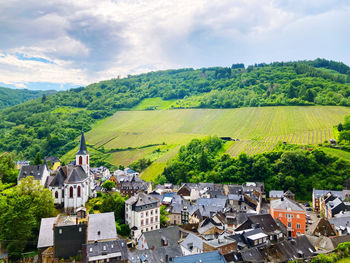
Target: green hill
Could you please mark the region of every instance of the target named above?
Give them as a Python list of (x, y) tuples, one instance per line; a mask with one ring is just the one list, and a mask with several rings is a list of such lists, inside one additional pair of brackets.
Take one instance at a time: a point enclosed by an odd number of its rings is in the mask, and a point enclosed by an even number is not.
[(91, 130), (99, 120), (103, 120), (118, 111), (133, 110), (141, 110), (195, 108), (215, 108), (219, 109), (264, 106), (311, 105), (329, 105), (350, 106), (350, 69), (346, 64), (320, 59), (312, 61), (286, 62), (277, 62), (269, 64), (261, 64), (245, 67), (241, 64), (235, 64), (228, 68), (217, 67), (197, 69), (186, 69), (159, 71), (129, 77), (121, 79), (114, 79), (67, 91), (63, 91), (49, 97), (44, 101), (37, 99), (26, 102), (4, 110), (0, 114), (0, 151), (13, 151), (27, 158), (33, 158), (38, 150), (44, 155), (62, 155), (74, 148), (76, 144), (75, 140), (82, 128), (86, 131)]
[(19, 89), (15, 89), (0, 87), (0, 109), (1, 109), (13, 106), (27, 101), (33, 99), (41, 97), (45, 94), (46, 95), (50, 95), (56, 93), (56, 91), (51, 90), (47, 91), (35, 90)]

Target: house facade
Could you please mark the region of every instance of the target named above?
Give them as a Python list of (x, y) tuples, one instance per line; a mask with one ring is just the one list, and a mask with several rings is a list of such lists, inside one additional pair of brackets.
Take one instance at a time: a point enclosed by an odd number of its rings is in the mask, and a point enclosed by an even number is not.
[(306, 213), (303, 208), (293, 201), (287, 198), (283, 197), (282, 198), (270, 201), (270, 212), (271, 216), (275, 219), (277, 218), (285, 225), (287, 229), (287, 233), (288, 237), (296, 237), (300, 235), (305, 234), (306, 224)]
[(142, 233), (155, 230), (160, 229), (160, 205), (159, 201), (155, 198), (151, 196), (144, 193), (138, 193), (125, 201), (125, 223), (128, 224), (131, 230), (131, 237), (133, 240), (134, 244), (136, 244)]

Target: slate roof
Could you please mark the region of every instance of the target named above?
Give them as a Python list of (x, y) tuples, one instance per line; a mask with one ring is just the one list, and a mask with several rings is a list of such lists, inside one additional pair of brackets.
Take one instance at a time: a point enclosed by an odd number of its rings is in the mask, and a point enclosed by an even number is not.
[(271, 199), (270, 204), (273, 209), (286, 210), (290, 209), (293, 211), (304, 211), (304, 210), (300, 205), (293, 201), (287, 198), (283, 198), (283, 200), (281, 199), (272, 200)]
[(81, 166), (69, 165), (61, 167), (60, 167), (54, 176), (54, 178), (49, 185), (49, 186), (54, 187), (60, 187), (64, 185), (64, 183), (68, 184), (72, 184), (85, 181), (88, 178), (84, 170)]
[(269, 197), (279, 198), (283, 197), (284, 193), (282, 190), (271, 190), (269, 193)]
[(243, 260), (243, 262), (264, 262), (264, 257), (263, 257), (258, 249), (259, 248), (254, 247), (240, 252)]
[(200, 206), (208, 206), (217, 207), (222, 209), (225, 208), (227, 201), (227, 199), (219, 198), (200, 198), (197, 200), (197, 204)]
[(326, 205), (327, 209), (334, 210), (339, 206), (343, 204), (342, 200), (337, 197), (338, 198), (336, 198), (333, 200), (326, 203)]
[(199, 237), (191, 233), (190, 232), (187, 236), (180, 244), (182, 246), (189, 250), (190, 250), (190, 246), (195, 247), (203, 251), (203, 240)]
[(121, 181), (120, 184), (120, 190), (147, 190), (149, 188), (150, 182), (138, 181)]
[(135, 206), (139, 206), (156, 203), (160, 201), (154, 197), (151, 196), (144, 193), (139, 193), (126, 200), (125, 202), (126, 204)]
[(38, 241), (37, 248), (43, 248), (53, 246), (53, 225), (56, 219), (56, 217), (51, 217), (49, 218), (42, 218), (41, 221), (39, 235)]
[(44, 165), (30, 165), (22, 166), (19, 173), (18, 178), (18, 180), (20, 180), (27, 177), (28, 176), (33, 176), (35, 180), (41, 180), (46, 167), (45, 163)]
[(79, 147), (79, 151), (78, 149), (77, 155), (87, 155), (88, 153), (85, 140), (84, 132), (82, 131), (81, 133), (81, 137)]
[(180, 240), (181, 236), (180, 231), (178, 226), (170, 226), (168, 227), (146, 232), (142, 234), (149, 248), (155, 247), (154, 248), (162, 247), (162, 239), (165, 239), (170, 246), (178, 244), (179, 239)]
[(177, 257), (174, 259), (174, 263), (200, 263), (198, 262), (205, 263), (226, 263), (226, 261), (223, 255), (221, 255), (218, 251), (214, 251), (212, 252), (208, 252), (199, 254)]
[(115, 219), (113, 211), (108, 213), (93, 214), (89, 214), (88, 236), (88, 241), (96, 241), (110, 239), (115, 239), (117, 238), (117, 234), (115, 224)]
[(317, 198), (319, 198), (327, 194), (328, 193), (330, 193), (340, 198), (341, 199), (343, 199), (343, 193), (342, 191), (326, 190), (321, 190), (313, 189), (313, 196)]
[(128, 251), (126, 242), (125, 238), (120, 240), (115, 240), (111, 241), (99, 242), (90, 243), (86, 244), (86, 256), (89, 262), (90, 261), (94, 261), (121, 256), (121, 260), (127, 260), (128, 258)]
[(278, 226), (273, 218), (270, 214), (260, 214), (256, 215), (249, 215), (247, 221), (237, 228), (236, 231), (238, 231), (252, 228), (254, 224), (259, 226), (265, 233), (269, 233), (270, 234), (281, 230), (279, 226)]
[(133, 263), (141, 263), (145, 262), (150, 263), (162, 263), (167, 262), (166, 259), (170, 260), (176, 257), (178, 257), (182, 256), (182, 251), (179, 245), (172, 245), (174, 246), (160, 247), (153, 250), (149, 249), (150, 250), (137, 250), (128, 253), (128, 262)]

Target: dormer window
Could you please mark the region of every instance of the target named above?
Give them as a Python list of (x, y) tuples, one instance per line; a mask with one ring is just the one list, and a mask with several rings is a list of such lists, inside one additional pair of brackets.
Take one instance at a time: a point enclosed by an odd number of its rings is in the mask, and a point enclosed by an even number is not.
[(92, 248), (90, 248), (89, 251), (92, 252)]
[(106, 246), (103, 246), (103, 250), (105, 251), (106, 250)]

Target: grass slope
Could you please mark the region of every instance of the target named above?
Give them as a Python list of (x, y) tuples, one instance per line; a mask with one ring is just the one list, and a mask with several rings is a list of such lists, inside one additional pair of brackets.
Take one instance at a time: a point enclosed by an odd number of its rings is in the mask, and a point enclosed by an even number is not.
[[(333, 137), (333, 126), (342, 121), (345, 115), (350, 113), (350, 108), (337, 106), (289, 106), (283, 107), (246, 108), (232, 109), (196, 109), (174, 110), (138, 111), (126, 111), (118, 112), (111, 117), (101, 122), (86, 134), (87, 142), (96, 148), (103, 145), (106, 150), (131, 147), (138, 147), (153, 144), (161, 145), (110, 153), (109, 161), (115, 165), (126, 165), (142, 157), (149, 157), (155, 161), (143, 174), (144, 178), (151, 179), (162, 171), (166, 162), (175, 156), (180, 145), (184, 145), (195, 137), (202, 138), (208, 135), (227, 136), (240, 139), (240, 141), (227, 143), (226, 150), (232, 157), (242, 152), (250, 154), (271, 150), (278, 141), (285, 141), (297, 144), (316, 144)], [(158, 147), (162, 150), (154, 157), (154, 152)]]

